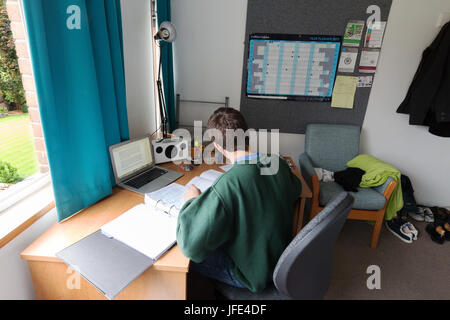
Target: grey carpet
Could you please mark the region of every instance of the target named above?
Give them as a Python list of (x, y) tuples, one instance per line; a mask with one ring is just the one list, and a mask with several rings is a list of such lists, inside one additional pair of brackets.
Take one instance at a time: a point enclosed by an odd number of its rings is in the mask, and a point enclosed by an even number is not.
[[(383, 225), (378, 246), (375, 250), (369, 247), (372, 231), (372, 227), (366, 222), (348, 220), (345, 225), (336, 246), (332, 280), (330, 288), (325, 298), (330, 299), (450, 299), (450, 242), (445, 242), (442, 246), (432, 242), (425, 230), (426, 222), (412, 222), (419, 231), (419, 238), (411, 244), (405, 243), (398, 239)], [(381, 270), (381, 290), (368, 290), (366, 283), (367, 279), (370, 275), (366, 273), (367, 267), (371, 265), (378, 265)]]

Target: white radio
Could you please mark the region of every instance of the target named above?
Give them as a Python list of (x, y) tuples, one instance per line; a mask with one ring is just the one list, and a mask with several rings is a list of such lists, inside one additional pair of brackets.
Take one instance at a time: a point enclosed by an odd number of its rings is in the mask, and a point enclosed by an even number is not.
[(189, 157), (189, 152), (190, 142), (186, 140), (179, 138), (166, 138), (168, 139), (157, 140), (153, 140), (152, 142), (156, 164), (164, 163), (174, 161), (178, 161), (186, 159)]

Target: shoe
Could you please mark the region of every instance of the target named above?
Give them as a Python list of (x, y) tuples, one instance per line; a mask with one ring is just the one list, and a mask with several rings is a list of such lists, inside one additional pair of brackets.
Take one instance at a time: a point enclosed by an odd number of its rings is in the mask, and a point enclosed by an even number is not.
[(406, 230), (406, 228), (403, 228), (403, 233), (401, 227), (406, 224), (403, 224), (398, 220), (395, 218), (385, 222), (386, 228), (393, 234), (397, 237), (404, 242), (408, 243), (412, 243), (413, 242), (412, 237), (413, 237), (411, 232)]
[(408, 215), (413, 219), (419, 222), (421, 222), (425, 220), (424, 210), (421, 207), (417, 207), (417, 211), (408, 211)]
[(426, 207), (423, 207), (424, 218), (425, 222), (432, 223), (434, 222), (434, 217), (433, 213), (430, 208)]
[(436, 225), (442, 225), (446, 222), (449, 222), (450, 220), (450, 211), (444, 208), (438, 207), (433, 207), (431, 208), (430, 208), (433, 213), (434, 217), (434, 221)]
[(448, 241), (450, 241), (450, 223), (448, 222), (447, 222), (442, 226), (445, 232), (444, 238)]
[(414, 238), (414, 235), (407, 224), (408, 223), (405, 223), (400, 225), (400, 232), (404, 235), (412, 240), (416, 240)]
[(412, 239), (417, 241), (418, 237), (419, 232), (418, 231), (411, 222), (408, 222), (403, 225), (402, 224), (402, 228), (404, 226), (409, 229), (410, 233), (412, 234)]
[(446, 233), (442, 226), (433, 224), (434, 223), (431, 223), (426, 226), (426, 230), (429, 234), (432, 240), (433, 241), (439, 244), (443, 244), (445, 240), (445, 233)]

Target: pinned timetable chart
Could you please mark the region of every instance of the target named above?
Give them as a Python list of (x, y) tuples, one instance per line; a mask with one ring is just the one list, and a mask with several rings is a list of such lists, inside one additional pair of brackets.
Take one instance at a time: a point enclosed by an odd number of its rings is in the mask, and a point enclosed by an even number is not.
[(247, 96), (251, 98), (282, 99), (316, 101), (331, 101), (341, 47), (342, 37), (336, 36), (292, 35), (270, 34), (251, 34), (249, 48), (249, 62), (247, 84)]

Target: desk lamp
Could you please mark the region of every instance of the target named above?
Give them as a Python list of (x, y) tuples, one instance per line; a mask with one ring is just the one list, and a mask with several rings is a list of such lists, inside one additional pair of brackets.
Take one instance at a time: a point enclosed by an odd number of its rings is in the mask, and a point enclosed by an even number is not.
[(166, 107), (164, 93), (162, 89), (161, 75), (162, 61), (162, 45), (166, 42), (171, 43), (175, 41), (176, 37), (176, 30), (174, 25), (167, 21), (161, 23), (159, 30), (154, 37), (155, 41), (159, 41), (160, 54), (159, 67), (157, 81), (158, 94), (160, 115), (161, 119), (161, 130), (163, 135), (163, 139), (166, 139), (168, 136), (168, 124), (167, 120)]

